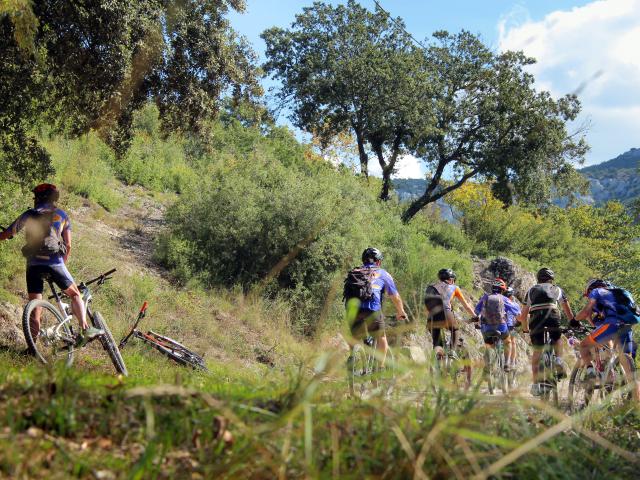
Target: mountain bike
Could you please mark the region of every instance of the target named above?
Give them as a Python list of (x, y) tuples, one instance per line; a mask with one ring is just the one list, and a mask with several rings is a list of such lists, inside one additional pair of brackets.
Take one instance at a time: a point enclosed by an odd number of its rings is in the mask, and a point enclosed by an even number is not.
[[(572, 414), (596, 401), (605, 399), (617, 390), (627, 386), (628, 381), (620, 362), (621, 358), (627, 361), (634, 381), (636, 376), (634, 359), (627, 351), (627, 344), (621, 346), (603, 344), (593, 349), (591, 366), (594, 370), (595, 376), (590, 378), (587, 374), (587, 369), (578, 362), (572, 371), (569, 384), (569, 403)], [(579, 340), (573, 335), (568, 338), (570, 343), (574, 348), (579, 359)], [(631, 400), (633, 396), (631, 391), (627, 390), (619, 398), (624, 402)], [(588, 334), (593, 328), (586, 327), (575, 332)], [(622, 328), (630, 328), (628, 325)]]
[[(504, 342), (499, 333), (497, 331), (495, 335), (490, 336), (487, 340), (493, 342), (493, 348), (485, 347), (484, 356), (485, 365), (484, 370), (484, 377), (487, 382), (489, 392), (492, 396), (497, 385), (506, 396), (510, 387), (510, 380), (509, 382), (510, 372), (505, 372), (505, 351)], [(476, 328), (480, 328), (478, 325)]]
[[(385, 362), (385, 366), (382, 370), (380, 367), (381, 353), (377, 349), (377, 338), (371, 335), (368, 335), (363, 338), (362, 342), (356, 343), (352, 348), (347, 361), (348, 379), (350, 395), (354, 395), (357, 389), (360, 396), (364, 395), (367, 391), (379, 387), (381, 382), (391, 384), (387, 393), (391, 390), (396, 376), (396, 359), (392, 348), (388, 346)], [(385, 316), (386, 320), (395, 319), (395, 316)], [(394, 323), (390, 321), (392, 328)]]
[(457, 388), (463, 386), (467, 390), (471, 385), (471, 369), (470, 356), (468, 350), (464, 344), (464, 339), (460, 335), (458, 345), (452, 346), (453, 336), (450, 328), (443, 328), (441, 332), (444, 340), (442, 349), (439, 351), (434, 350), (434, 355), (433, 364), (431, 370), (433, 387), (436, 391), (449, 381)]
[(554, 345), (552, 341), (549, 328), (544, 327), (544, 347), (540, 358), (538, 371), (539, 379), (538, 384), (541, 398), (545, 401), (552, 401), (553, 405), (559, 407), (559, 400), (558, 387), (559, 379), (555, 367), (558, 358), (555, 352)]
[[(57, 290), (51, 279), (45, 276), (44, 280), (48, 283), (52, 293), (48, 300), (55, 300), (56, 306), (46, 300), (32, 300), (28, 302), (23, 311), (22, 326), (28, 348), (39, 361), (48, 365), (64, 359), (67, 366), (72, 364), (75, 351), (86, 346), (81, 344), (72, 324), (72, 312), (69, 304), (65, 303), (64, 299), (69, 298), (62, 292)], [(96, 284), (96, 288), (104, 284), (117, 269), (113, 269), (91, 280), (78, 284), (84, 302), (87, 318), (95, 328), (103, 330), (104, 334), (97, 337), (110, 358), (117, 372), (126, 376), (128, 373), (124, 362), (109, 328), (101, 314), (91, 309), (92, 295), (89, 285)], [(32, 316), (39, 309), (40, 314), (40, 326), (37, 336), (33, 335), (31, 324)]]
[(145, 316), (149, 304), (145, 301), (133, 325), (127, 334), (121, 340), (118, 346), (119, 349), (123, 349), (126, 345), (132, 336), (141, 340), (148, 345), (154, 348), (167, 357), (181, 365), (187, 366), (207, 372), (208, 370), (203, 358), (178, 342), (168, 337), (159, 334), (150, 330), (145, 333), (137, 329), (138, 325)]

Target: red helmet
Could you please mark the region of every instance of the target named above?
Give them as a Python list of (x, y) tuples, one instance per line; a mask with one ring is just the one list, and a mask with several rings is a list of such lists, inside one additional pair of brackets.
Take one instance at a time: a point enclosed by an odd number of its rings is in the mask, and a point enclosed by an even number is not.
[(497, 278), (493, 281), (492, 286), (492, 291), (496, 293), (502, 293), (506, 291), (508, 287), (505, 281), (499, 278)]
[(32, 191), (36, 200), (44, 200), (57, 201), (59, 198), (59, 192), (56, 186), (52, 184), (47, 183), (43, 183), (35, 187)]

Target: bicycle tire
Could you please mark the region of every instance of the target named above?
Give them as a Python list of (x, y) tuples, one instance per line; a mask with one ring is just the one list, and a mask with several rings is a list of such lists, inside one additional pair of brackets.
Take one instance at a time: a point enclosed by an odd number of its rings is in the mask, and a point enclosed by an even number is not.
[(576, 366), (572, 371), (570, 376), (568, 388), (568, 397), (569, 409), (571, 413), (576, 413), (584, 408), (588, 407), (592, 402), (596, 400), (595, 393), (595, 383), (596, 379), (594, 379), (594, 388), (589, 389), (583, 377), (585, 372), (585, 368)]
[(351, 393), (355, 393), (357, 389), (361, 391), (357, 392), (361, 394), (364, 392), (367, 382), (363, 380), (369, 377), (367, 356), (363, 346), (359, 344), (355, 344), (347, 361), (349, 380), (349, 386)]
[(199, 355), (193, 352), (183, 345), (176, 341), (168, 337), (149, 331), (148, 335), (159, 339), (163, 342), (170, 343), (169, 347), (150, 341), (147, 337), (145, 340), (156, 349), (178, 363), (185, 366), (190, 366), (193, 368), (208, 372), (204, 359)]
[(126, 366), (112, 334), (102, 316), (99, 312), (94, 312), (90, 317), (95, 328), (104, 330), (105, 334), (100, 337), (100, 341), (104, 349), (110, 357), (116, 371), (124, 376), (128, 376), (128, 372)]
[[(615, 391), (626, 386), (628, 382), (622, 366), (619, 360), (619, 355), (616, 355), (610, 359), (607, 365), (603, 379), (603, 384), (607, 384), (607, 388), (602, 387), (602, 397), (614, 396)], [(634, 381), (637, 381), (637, 375), (634, 360), (627, 354), (622, 354), (630, 360)], [(624, 393), (621, 397), (623, 403), (633, 400), (633, 391), (629, 391)]]
[[(49, 337), (42, 332), (61, 324), (63, 324), (61, 328), (63, 332), (71, 338), (73, 335), (69, 323), (64, 323), (62, 316), (57, 308), (46, 300), (35, 299), (28, 302), (23, 310), (22, 323), (23, 333), (29, 349), (40, 362), (46, 365), (55, 363), (57, 355), (57, 349), (56, 345), (60, 344), (64, 348), (68, 350), (65, 363), (67, 367), (71, 366), (73, 359), (73, 348), (70, 348), (70, 344), (61, 339)], [(35, 308), (41, 308), (47, 312), (45, 315), (51, 314), (55, 323), (52, 327), (43, 326), (41, 323), (38, 337), (40, 337), (42, 346), (37, 346), (37, 339), (33, 338), (30, 326), (30, 318)], [(45, 347), (47, 342), (54, 346), (50, 354)], [(41, 322), (44, 316), (41, 313)]]
[(490, 395), (494, 395), (493, 372), (494, 368), (493, 349), (486, 349), (484, 357), (485, 359), (484, 374), (486, 378), (488, 390)]

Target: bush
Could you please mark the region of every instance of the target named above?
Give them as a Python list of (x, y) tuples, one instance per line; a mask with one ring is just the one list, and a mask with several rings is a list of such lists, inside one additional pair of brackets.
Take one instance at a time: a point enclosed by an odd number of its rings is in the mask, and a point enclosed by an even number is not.
[(56, 171), (55, 181), (71, 192), (94, 201), (110, 211), (117, 209), (122, 204), (122, 197), (117, 190), (117, 184), (112, 167), (115, 161), (114, 153), (98, 136), (95, 131), (78, 139), (70, 140), (59, 138), (46, 142), (46, 146), (53, 159), (53, 164)]
[(185, 154), (184, 142), (179, 137), (171, 137), (165, 138), (161, 137), (159, 115), (156, 105), (148, 104), (133, 116), (134, 135), (131, 146), (124, 156), (113, 163), (115, 169), (122, 180), (129, 185), (137, 184), (156, 191), (167, 191), (179, 193), (185, 190), (188, 184), (194, 181), (197, 175), (188, 163)]

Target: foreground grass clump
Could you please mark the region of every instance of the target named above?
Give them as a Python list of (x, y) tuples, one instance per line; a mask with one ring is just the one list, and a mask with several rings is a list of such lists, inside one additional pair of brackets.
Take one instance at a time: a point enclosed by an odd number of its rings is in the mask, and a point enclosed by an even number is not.
[[(601, 427), (603, 418), (623, 420), (625, 432), (638, 426), (640, 418), (634, 409), (593, 411), (587, 420), (576, 417), (575, 421), (534, 401), (516, 397), (486, 397), (476, 390), (467, 393), (441, 388), (437, 392), (423, 384), (426, 370), (411, 366), (400, 367), (400, 381), (380, 395), (371, 390), (365, 398), (348, 398), (342, 375), (344, 356), (336, 354), (321, 355), (314, 365), (273, 371), (268, 375), (242, 373), (222, 367), (208, 376), (166, 364), (151, 357), (146, 360), (146, 378), (134, 376), (122, 380), (78, 369), (48, 371), (9, 352), (3, 352), (0, 374), (0, 418), (5, 426), (0, 438), (3, 453), (0, 468), (2, 474), (91, 478), (99, 472), (111, 472), (119, 478), (236, 478), (240, 476), (255, 478), (409, 478), (486, 478), (493, 476), (528, 478), (585, 478), (601, 474), (611, 478), (628, 478), (638, 466), (633, 463), (640, 442), (630, 434), (623, 442)], [(223, 375), (235, 377), (223, 392), (215, 388)]]

